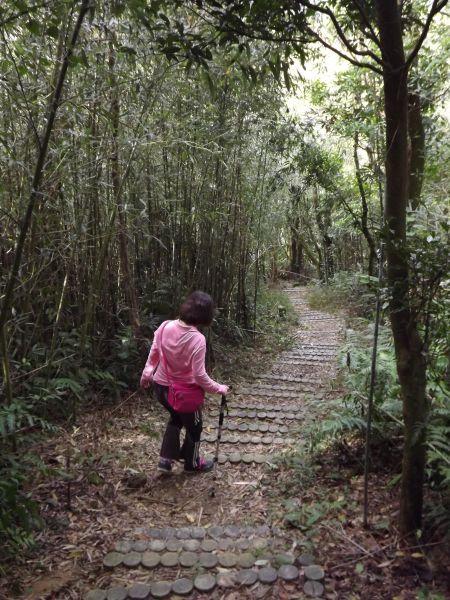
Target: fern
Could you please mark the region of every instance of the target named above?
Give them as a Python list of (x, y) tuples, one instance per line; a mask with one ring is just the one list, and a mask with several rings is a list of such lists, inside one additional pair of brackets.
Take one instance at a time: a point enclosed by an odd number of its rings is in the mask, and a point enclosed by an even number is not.
[[(331, 402), (327, 416), (312, 429), (313, 444), (334, 442), (345, 436), (361, 440), (365, 438), (367, 426), (367, 411), (371, 370), (371, 349), (373, 338), (373, 327), (366, 324), (364, 328), (348, 330), (346, 342), (341, 350), (340, 359), (345, 387), (347, 391), (346, 395)], [(380, 328), (376, 383), (374, 393), (374, 402), (372, 420), (372, 436), (375, 441), (388, 440), (400, 426), (385, 413), (391, 411), (396, 416), (401, 414), (401, 407), (392, 340), (387, 327)]]
[(30, 411), (30, 407), (22, 401), (18, 400), (9, 405), (4, 405), (0, 406), (0, 438), (6, 438), (17, 435), (24, 428), (28, 429), (36, 427), (42, 430), (52, 430), (56, 428), (43, 419), (37, 416), (32, 412)]

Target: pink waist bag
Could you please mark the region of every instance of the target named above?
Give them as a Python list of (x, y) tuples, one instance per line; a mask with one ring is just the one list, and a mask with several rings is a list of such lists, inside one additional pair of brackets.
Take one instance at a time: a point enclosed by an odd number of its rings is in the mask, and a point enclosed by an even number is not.
[(204, 404), (205, 394), (203, 388), (193, 383), (172, 382), (166, 358), (163, 349), (163, 330), (161, 333), (161, 351), (162, 357), (169, 382), (168, 402), (175, 411), (183, 413), (192, 413), (198, 410)]
[(204, 391), (201, 387), (195, 384), (185, 383), (174, 383), (169, 384), (168, 401), (171, 406), (175, 411), (185, 413), (192, 413), (199, 409), (203, 405), (205, 396)]

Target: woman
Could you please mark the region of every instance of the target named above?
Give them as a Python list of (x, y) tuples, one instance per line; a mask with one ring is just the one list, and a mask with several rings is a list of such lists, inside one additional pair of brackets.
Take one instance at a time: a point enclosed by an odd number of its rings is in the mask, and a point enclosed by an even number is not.
[[(173, 409), (168, 400), (169, 384), (176, 382), (196, 384), (206, 392), (218, 394), (228, 394), (230, 390), (228, 386), (217, 383), (208, 376), (205, 369), (206, 339), (197, 327), (211, 325), (214, 314), (214, 307), (212, 299), (208, 294), (196, 290), (185, 301), (181, 307), (179, 319), (165, 322), (156, 330), (148, 359), (141, 377), (141, 386), (146, 388), (153, 382), (155, 395), (158, 400), (169, 412), (170, 416), (162, 442), (158, 470), (167, 473), (171, 472), (174, 460), (184, 460), (184, 471), (188, 473), (208, 472), (213, 468), (213, 461), (209, 461), (199, 456), (200, 439), (202, 430), (202, 414), (200, 408), (194, 412), (179, 412)], [(186, 430), (185, 440), (180, 451), (180, 433), (183, 426)]]

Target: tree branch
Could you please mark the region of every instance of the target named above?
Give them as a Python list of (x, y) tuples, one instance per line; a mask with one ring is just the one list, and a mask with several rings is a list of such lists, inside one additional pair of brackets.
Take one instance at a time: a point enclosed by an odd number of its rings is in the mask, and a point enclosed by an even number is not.
[(29, 7), (10, 16), (0, 22), (0, 28), (5, 26), (7, 24), (14, 21), (22, 16), (28, 15), (32, 12), (41, 8), (44, 8), (52, 4), (52, 0), (49, 0), (40, 4)]
[(341, 26), (340, 25), (336, 16), (329, 8), (325, 8), (314, 4), (306, 0), (298, 0), (299, 4), (314, 11), (325, 15), (330, 19), (339, 38), (344, 45), (352, 54), (362, 56), (368, 56), (378, 64), (381, 66), (383, 65), (382, 59), (373, 52), (369, 50), (364, 51), (362, 50), (358, 50), (350, 41), (346, 36)]
[[(251, 39), (263, 41), (304, 44), (310, 43), (316, 41), (342, 58), (355, 66), (363, 68), (367, 68), (378, 74), (382, 75), (383, 70), (368, 62), (362, 62), (355, 59), (336, 48), (327, 42), (313, 30), (309, 26), (305, 27), (305, 32), (311, 37), (274, 36), (266, 31), (258, 33), (250, 32), (248, 29), (244, 30), (227, 25), (223, 30)], [(373, 57), (378, 65), (383, 65), (383, 61), (373, 53), (359, 51), (353, 48), (346, 38), (344, 34), (342, 34), (347, 42), (346, 47), (355, 54)], [(326, 12), (326, 9), (318, 7), (302, 0), (299, 0), (301, 4), (305, 4), (319, 12)], [(210, 21), (193, 9), (193, 13), (209, 25), (214, 27), (214, 23)], [(213, 20), (214, 15), (205, 11)], [(333, 15), (335, 20), (337, 18)]]
[[(311, 42), (311, 40), (307, 38), (303, 38), (288, 36), (275, 36), (266, 31), (257, 34), (247, 28), (245, 30), (241, 29), (238, 29), (227, 24), (226, 26), (222, 26), (221, 31), (233, 33), (239, 36), (259, 41), (268, 41), (278, 43), (282, 42), (287, 43), (300, 43), (305, 44)], [(207, 19), (197, 11), (192, 8), (189, 10), (208, 25), (214, 28), (217, 26), (213, 22)], [(214, 14), (204, 9), (205, 13), (214, 20), (215, 16)]]
[(381, 42), (377, 36), (375, 31), (372, 26), (369, 19), (366, 14), (363, 7), (360, 2), (360, 0), (353, 0), (360, 14), (363, 21), (368, 29), (370, 33), (369, 37), (378, 47), (381, 51)]
[(413, 49), (404, 63), (407, 70), (414, 60), (423, 44), (428, 34), (433, 18), (437, 14), (447, 5), (449, 0), (434, 0), (431, 8), (424, 25), (422, 32), (419, 37)]
[(339, 50), (327, 42), (313, 30), (308, 27), (308, 33), (318, 41), (322, 45), (342, 58), (353, 65), (358, 67), (367, 68), (380, 75), (383, 73), (382, 69), (377, 67), (371, 63), (358, 61), (350, 56)]
[(339, 200), (344, 206), (344, 207), (349, 213), (354, 220), (355, 224), (357, 224), (360, 229), (362, 227), (361, 222), (361, 217), (352, 209), (343, 196), (339, 196)]

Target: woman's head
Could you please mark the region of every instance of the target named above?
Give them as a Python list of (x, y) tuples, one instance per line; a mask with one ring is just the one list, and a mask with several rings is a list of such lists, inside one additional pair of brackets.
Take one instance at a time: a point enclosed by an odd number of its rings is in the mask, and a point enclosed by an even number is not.
[(182, 305), (180, 311), (180, 319), (186, 323), (192, 325), (201, 325), (208, 326), (212, 323), (214, 315), (214, 304), (210, 295), (201, 291), (193, 291), (186, 299)]

